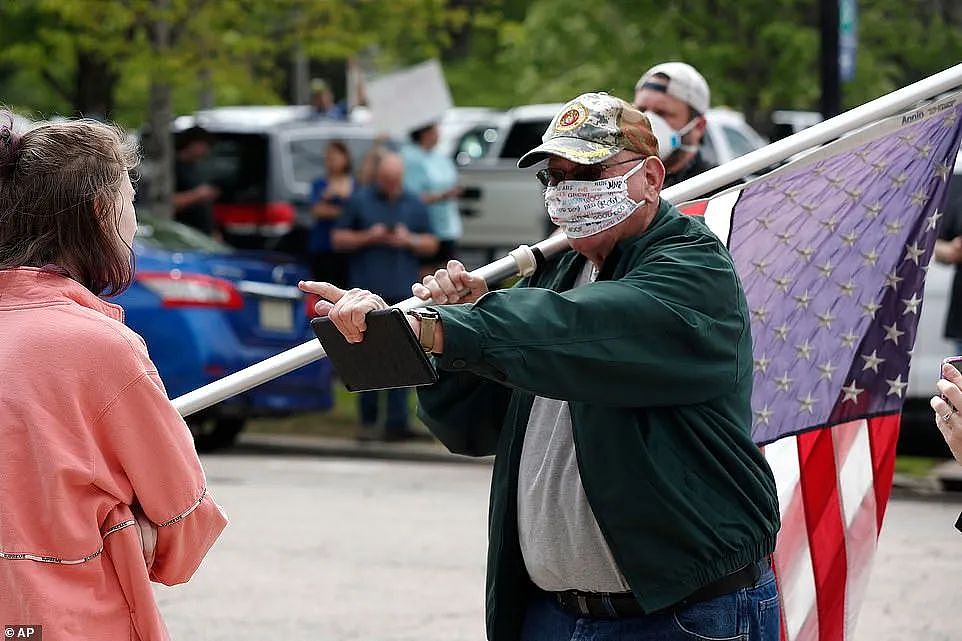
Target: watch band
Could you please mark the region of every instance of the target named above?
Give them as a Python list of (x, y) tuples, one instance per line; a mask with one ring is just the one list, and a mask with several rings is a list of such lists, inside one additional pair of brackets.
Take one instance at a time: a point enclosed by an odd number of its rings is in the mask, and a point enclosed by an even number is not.
[(419, 319), (419, 327), (418, 340), (423, 350), (428, 353), (431, 353), (434, 347), (434, 341), (436, 325), (440, 319), (440, 315), (437, 311), (429, 309), (415, 309), (408, 312), (411, 315)]

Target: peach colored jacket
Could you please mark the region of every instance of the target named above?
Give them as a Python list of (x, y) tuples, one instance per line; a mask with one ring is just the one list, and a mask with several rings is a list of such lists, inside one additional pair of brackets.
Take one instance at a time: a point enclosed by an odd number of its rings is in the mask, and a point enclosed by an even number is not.
[[(0, 625), (42, 625), (44, 638), (54, 641), (151, 641), (169, 638), (152, 593), (151, 580), (171, 585), (188, 581), (228, 521), (207, 491), (205, 478), (186, 425), (170, 403), (141, 337), (122, 324), (123, 310), (98, 298), (74, 280), (34, 268), (0, 270)], [(134, 524), (131, 505), (138, 505), (158, 530), (155, 561), (148, 571), (138, 528)]]

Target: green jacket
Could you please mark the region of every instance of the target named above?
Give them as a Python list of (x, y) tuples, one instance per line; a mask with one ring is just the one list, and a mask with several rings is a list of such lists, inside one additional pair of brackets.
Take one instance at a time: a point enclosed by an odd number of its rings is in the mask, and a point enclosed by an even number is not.
[(453, 452), (479, 456), (496, 454), (490, 502), (487, 583), (487, 631), (490, 641), (518, 640), (528, 592), (533, 590), (521, 556), (517, 520), (519, 462), (529, 413), (535, 394), (569, 402), (577, 460), (586, 496), (615, 559), (642, 608), (650, 612), (674, 604), (700, 587), (772, 552), (780, 521), (774, 479), (765, 459), (750, 437), (753, 358), (747, 304), (729, 252), (700, 220), (683, 215), (663, 200), (654, 221), (642, 235), (621, 241), (606, 261), (597, 282), (571, 289), (586, 259), (570, 250), (520, 286), (489, 293), (473, 304), (436, 307), (444, 327), (444, 354), (438, 359), (439, 383), (419, 390), (421, 418)]

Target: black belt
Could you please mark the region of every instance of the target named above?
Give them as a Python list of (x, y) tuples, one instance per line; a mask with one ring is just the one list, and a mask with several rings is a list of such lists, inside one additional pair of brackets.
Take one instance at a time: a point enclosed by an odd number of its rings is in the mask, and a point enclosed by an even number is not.
[[(615, 593), (598, 593), (571, 590), (549, 593), (563, 610), (580, 617), (605, 619), (643, 616), (650, 613), (646, 613), (631, 592)], [(692, 604), (710, 600), (746, 587), (754, 586), (764, 571), (771, 567), (769, 559), (766, 558), (738, 570), (700, 588), (681, 601), (662, 610), (670, 610)]]

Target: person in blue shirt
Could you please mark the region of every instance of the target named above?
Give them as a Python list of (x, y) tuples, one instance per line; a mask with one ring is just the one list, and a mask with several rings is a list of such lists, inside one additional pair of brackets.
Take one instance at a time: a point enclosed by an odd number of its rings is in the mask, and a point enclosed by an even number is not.
[[(395, 304), (410, 297), (412, 285), (418, 281), (420, 259), (438, 253), (438, 237), (432, 231), (426, 206), (418, 197), (403, 188), (404, 164), (400, 156), (386, 152), (381, 156), (374, 184), (357, 189), (345, 205), (342, 215), (337, 219), (331, 238), (334, 251), (349, 252), (349, 287), (369, 290), (380, 296), (389, 304)], [(387, 414), (383, 436), (385, 440), (404, 440), (415, 436), (408, 427), (408, 389), (387, 390)], [(358, 438), (362, 440), (377, 438), (379, 392), (364, 392), (359, 395), (361, 424)]]
[(440, 242), (438, 252), (422, 261), (423, 276), (447, 266), (447, 262), (456, 257), (457, 244), (462, 234), (462, 225), (456, 201), (462, 190), (457, 184), (457, 169), (451, 158), (437, 151), (436, 146), (439, 139), (438, 124), (431, 124), (411, 132), (411, 143), (402, 149), (405, 166), (404, 186), (408, 190), (418, 195), (428, 207), (432, 227)]
[(348, 278), (347, 265), (347, 255), (334, 251), (331, 242), (331, 233), (355, 187), (352, 172), (352, 164), (349, 151), (344, 143), (339, 141), (331, 141), (325, 149), (325, 175), (316, 179), (312, 184), (311, 197), (311, 210), (315, 220), (310, 233), (308, 247), (313, 275), (316, 279), (336, 283), (346, 283)]

